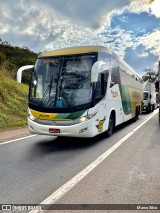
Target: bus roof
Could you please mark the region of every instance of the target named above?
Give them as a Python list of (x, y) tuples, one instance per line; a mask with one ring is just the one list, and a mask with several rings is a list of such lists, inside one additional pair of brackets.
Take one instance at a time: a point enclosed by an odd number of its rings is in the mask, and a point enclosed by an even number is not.
[(93, 46), (83, 46), (71, 47), (65, 48), (49, 51), (44, 52), (39, 55), (39, 57), (44, 57), (55, 56), (70, 55), (78, 54), (87, 53), (95, 52), (104, 51), (104, 50), (109, 52), (109, 51), (106, 47), (102, 46), (95, 46), (91, 45)]

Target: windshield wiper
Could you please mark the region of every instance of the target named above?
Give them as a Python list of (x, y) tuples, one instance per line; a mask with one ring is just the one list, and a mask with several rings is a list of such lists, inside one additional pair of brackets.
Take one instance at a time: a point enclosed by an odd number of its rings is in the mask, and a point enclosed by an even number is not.
[(52, 75), (49, 87), (49, 99), (50, 97), (52, 88), (53, 78), (53, 73)]
[(48, 93), (50, 99), (50, 96), (52, 88), (53, 78), (53, 73), (51, 79), (51, 80), (49, 85), (47, 86), (46, 91), (45, 91), (42, 99), (40, 103), (40, 106), (43, 106), (47, 96)]
[(62, 57), (60, 67), (59, 77), (57, 83), (56, 89), (55, 104), (55, 108), (56, 106), (57, 100), (61, 99), (60, 98), (60, 92), (62, 85), (62, 78), (61, 80), (62, 74), (64, 59), (64, 57)]

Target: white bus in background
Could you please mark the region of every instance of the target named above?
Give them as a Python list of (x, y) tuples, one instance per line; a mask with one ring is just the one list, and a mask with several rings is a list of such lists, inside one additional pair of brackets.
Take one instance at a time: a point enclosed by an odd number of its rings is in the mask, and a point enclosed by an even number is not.
[(102, 46), (84, 46), (80, 47), (75, 47), (45, 52), (40, 54), (34, 66), (31, 65), (20, 68), (17, 74), (17, 81), (21, 83), (21, 77), (22, 71), (29, 68), (33, 67), (29, 93), (28, 124), (30, 132), (34, 134), (38, 134), (58, 136), (81, 137), (93, 137), (104, 132), (106, 133), (106, 136), (111, 136), (113, 132), (114, 127), (133, 118), (137, 120), (142, 108), (143, 94), (143, 83), (142, 79), (134, 70), (115, 54), (110, 50)]
[(149, 82), (149, 80), (148, 80), (144, 82), (143, 85), (143, 111), (147, 113), (152, 112), (153, 112), (155, 108), (157, 108), (156, 94), (155, 87), (155, 83)]

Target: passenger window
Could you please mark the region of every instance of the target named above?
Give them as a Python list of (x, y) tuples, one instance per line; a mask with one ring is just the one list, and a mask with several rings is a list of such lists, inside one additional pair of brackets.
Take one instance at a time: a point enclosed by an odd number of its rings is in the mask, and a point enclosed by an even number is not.
[(119, 64), (118, 60), (114, 57), (112, 55), (111, 62), (111, 78), (110, 87), (114, 86), (116, 84), (120, 84), (120, 78), (118, 66)]

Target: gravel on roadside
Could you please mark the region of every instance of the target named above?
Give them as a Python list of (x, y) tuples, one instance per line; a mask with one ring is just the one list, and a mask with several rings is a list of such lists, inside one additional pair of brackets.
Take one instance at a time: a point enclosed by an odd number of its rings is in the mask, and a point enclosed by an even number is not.
[(0, 129), (0, 143), (11, 140), (18, 138), (19, 138), (30, 135), (29, 131), (27, 126), (23, 127), (11, 128), (4, 129)]

